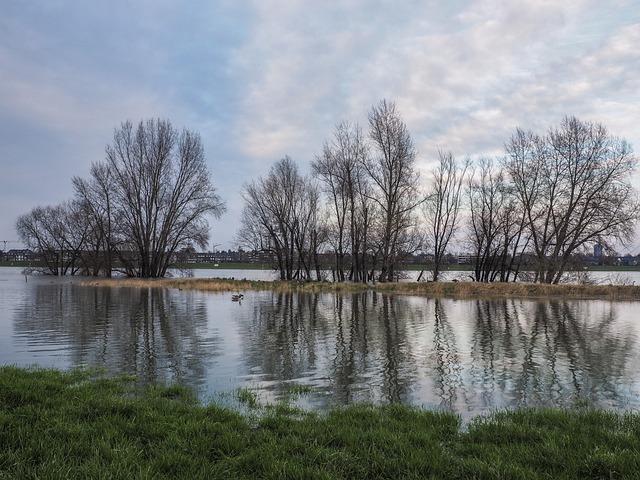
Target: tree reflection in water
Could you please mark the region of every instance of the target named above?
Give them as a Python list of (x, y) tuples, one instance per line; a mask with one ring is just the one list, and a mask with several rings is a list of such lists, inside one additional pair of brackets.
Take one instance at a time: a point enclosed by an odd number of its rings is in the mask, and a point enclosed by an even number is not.
[(450, 409), (454, 409), (458, 403), (458, 397), (466, 398), (464, 381), (463, 377), (464, 367), (458, 353), (458, 344), (454, 330), (449, 323), (445, 305), (441, 299), (432, 300), (433, 306), (433, 348), (435, 355), (435, 364), (433, 368), (435, 389), (434, 394), (439, 400), (440, 406)]
[(32, 345), (36, 363), (39, 350), (51, 357), (51, 349), (59, 349), (61, 355), (48, 361), (60, 367), (80, 365), (103, 367), (112, 373), (137, 375), (141, 383), (177, 381), (200, 386), (206, 381), (206, 374), (216, 356), (220, 339), (207, 331), (208, 315), (202, 296), (196, 292), (180, 292), (159, 288), (108, 288), (75, 286), (71, 283), (53, 282), (35, 286), (26, 302), (17, 308), (14, 319), (14, 331), (18, 338)]
[[(308, 383), (315, 387), (317, 395), (312, 403), (326, 405), (340, 405), (358, 401), (410, 401), (409, 392), (417, 371), (410, 340), (414, 335), (417, 322), (407, 319), (407, 304), (400, 298), (370, 292), (366, 294), (335, 295), (282, 292), (266, 293), (260, 302), (255, 303), (251, 314), (242, 324), (242, 337), (246, 339), (244, 360), (249, 371), (261, 373), (260, 380), (269, 383), (294, 380)], [(274, 387), (286, 390), (285, 383)]]
[(619, 408), (638, 403), (637, 392), (633, 392), (637, 373), (628, 367), (630, 360), (638, 356), (636, 334), (618, 321), (617, 309), (621, 304), (600, 301), (456, 300), (383, 295), (373, 292), (343, 295), (266, 292), (242, 324), (247, 370), (260, 373), (265, 386), (280, 396), (290, 380), (313, 386), (308, 403), (319, 408), (361, 401), (382, 402), (407, 402), (464, 413), (519, 406), (571, 406), (581, 399), (597, 405)]
[(263, 291), (246, 295), (241, 305), (220, 294), (157, 289), (80, 287), (64, 282), (34, 285), (27, 299), (14, 310), (13, 339), (38, 362), (44, 356), (63, 367), (79, 364), (106, 367), (109, 372), (135, 374), (144, 382), (177, 381), (212, 391), (228, 391), (240, 385), (256, 389), (263, 399), (285, 398), (293, 383), (309, 385), (311, 392), (295, 400), (315, 409), (366, 401), (377, 403), (403, 402), (471, 414), (496, 408), (539, 405), (570, 406), (582, 399), (594, 405), (621, 409), (640, 408), (637, 329), (633, 303), (571, 300), (456, 300), (384, 295), (374, 292), (338, 295)]

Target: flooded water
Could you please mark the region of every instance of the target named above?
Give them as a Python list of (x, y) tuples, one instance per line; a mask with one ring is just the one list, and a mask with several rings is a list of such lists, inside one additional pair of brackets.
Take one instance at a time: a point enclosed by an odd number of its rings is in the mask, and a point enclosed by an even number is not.
[[(290, 400), (292, 387), (303, 385), (308, 392), (293, 399), (304, 408), (320, 409), (357, 402), (406, 402), (430, 408), (454, 411), (465, 417), (499, 408), (526, 406), (569, 406), (582, 403), (619, 410), (640, 409), (640, 351), (638, 302), (558, 300), (438, 300), (407, 296), (388, 296), (372, 292), (345, 295), (260, 292), (246, 291), (242, 302), (233, 302), (229, 294), (147, 288), (113, 288), (81, 286), (78, 278), (23, 277), (17, 268), (0, 268), (0, 364), (52, 366), (65, 369), (80, 365), (105, 368), (111, 374), (135, 374), (140, 382), (179, 382), (193, 387), (204, 401), (243, 386), (254, 390), (262, 401)], [(223, 274), (244, 279), (243, 273)]]

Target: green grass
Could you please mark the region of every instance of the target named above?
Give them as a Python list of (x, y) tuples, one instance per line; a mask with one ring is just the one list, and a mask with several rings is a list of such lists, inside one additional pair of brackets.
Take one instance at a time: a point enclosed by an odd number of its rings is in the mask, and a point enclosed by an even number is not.
[[(7, 366), (0, 368), (0, 479), (151, 478), (193, 479), (206, 478), (291, 478), (308, 479), (459, 478), (514, 479), (637, 478), (640, 467), (640, 414), (620, 414), (581, 407), (571, 410), (525, 410), (478, 417), (463, 429), (456, 415), (397, 405), (357, 405), (319, 413), (306, 413), (285, 406), (253, 406), (259, 411), (245, 414), (213, 404), (199, 405), (189, 391), (179, 386), (155, 386), (142, 393), (134, 391), (128, 378), (104, 379), (89, 371), (28, 370)], [(243, 401), (253, 403), (258, 400), (246, 390), (235, 393)]]
[(29, 266), (29, 262), (0, 261), (0, 267), (6, 267), (4, 266), (11, 267), (25, 267)]

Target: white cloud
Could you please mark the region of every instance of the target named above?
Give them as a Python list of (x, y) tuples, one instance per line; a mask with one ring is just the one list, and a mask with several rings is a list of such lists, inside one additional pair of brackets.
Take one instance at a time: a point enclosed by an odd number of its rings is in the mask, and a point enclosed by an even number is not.
[[(33, 189), (23, 186), (24, 196), (0, 179), (0, 195), (12, 188), (11, 202), (20, 202), (22, 210), (38, 203), (62, 201), (70, 195), (69, 178), (88, 169), (90, 161), (101, 159), (114, 127), (124, 120), (161, 116), (201, 133), (214, 176), (230, 207), (224, 222), (224, 244), (233, 236), (241, 205), (238, 193), (243, 181), (265, 174), (272, 163), (288, 153), (304, 168), (341, 120), (359, 121), (365, 129), (367, 111), (383, 97), (395, 101), (415, 140), (423, 171), (437, 158), (437, 149), (450, 150), (457, 156), (502, 153), (502, 145), (517, 126), (542, 132), (568, 114), (606, 124), (612, 133), (626, 138), (640, 148), (639, 118), (640, 14), (633, 0), (614, 0), (605, 4), (594, 0), (542, 1), (481, 0), (474, 2), (359, 0), (323, 3), (291, 0), (191, 2), (187, 4), (142, 1), (78, 5), (69, 0), (39, 6), (17, 2), (9, 5), (0, 20), (0, 126), (0, 159), (6, 172), (8, 161), (55, 178), (55, 184)], [(11, 236), (14, 212), (0, 213), (0, 236)]]

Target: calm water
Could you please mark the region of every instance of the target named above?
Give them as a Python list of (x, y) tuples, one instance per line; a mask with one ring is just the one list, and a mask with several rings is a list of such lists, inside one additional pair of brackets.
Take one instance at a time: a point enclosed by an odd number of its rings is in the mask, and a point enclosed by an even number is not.
[[(79, 279), (30, 277), (26, 283), (18, 268), (0, 268), (0, 364), (37, 365), (69, 368), (78, 365), (104, 367), (111, 373), (136, 374), (140, 382), (175, 381), (193, 386), (204, 400), (242, 386), (255, 390), (264, 402), (285, 398), (292, 384), (309, 385), (312, 391), (296, 400), (306, 408), (323, 408), (360, 401), (412, 403), (430, 408), (451, 410), (467, 416), (497, 408), (540, 405), (563, 406), (584, 400), (594, 405), (622, 410), (640, 409), (640, 381), (639, 304), (634, 302), (501, 300), (489, 301), (434, 300), (408, 296), (394, 297), (372, 293), (342, 295), (245, 292), (243, 302), (232, 302), (230, 294), (157, 289), (106, 288), (80, 286)], [(247, 272), (225, 272), (223, 276), (248, 277)]]

